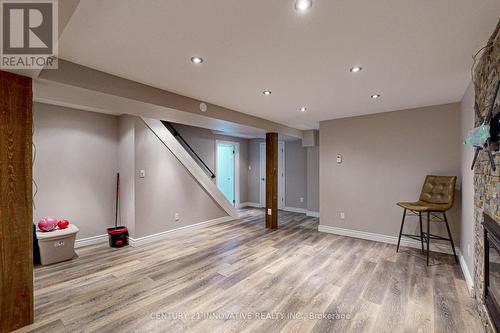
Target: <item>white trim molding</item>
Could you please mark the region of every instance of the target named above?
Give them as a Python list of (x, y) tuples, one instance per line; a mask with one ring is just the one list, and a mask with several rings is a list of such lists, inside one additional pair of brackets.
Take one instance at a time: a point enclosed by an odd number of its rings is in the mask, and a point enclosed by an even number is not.
[[(320, 224), (318, 227), (318, 231), (328, 233), (362, 239), (376, 241), (396, 245), (398, 241), (398, 237), (379, 234), (361, 231), (354, 230), (335, 227)], [(450, 245), (445, 244), (435, 243), (430, 243), (430, 250), (436, 252), (449, 254), (453, 253)], [(401, 246), (416, 248), (421, 249), (421, 243), (416, 240), (405, 238), (401, 238)], [(460, 249), (458, 247), (454, 247), (458, 257), (460, 253)]]
[(234, 218), (237, 218), (237, 212), (233, 204), (229, 202), (222, 192), (217, 187), (217, 186), (193, 158), (183, 147), (172, 134), (162, 123), (160, 120), (141, 117), (145, 124), (172, 153), (181, 163), (195, 179), (218, 204), (227, 214)]
[(128, 237), (128, 242), (131, 247), (137, 247), (159, 241), (164, 239), (174, 233), (190, 230), (191, 231), (203, 228), (204, 227), (235, 220), (235, 218), (231, 216), (226, 216), (214, 219), (198, 223), (185, 226), (146, 236), (137, 238)]
[(315, 217), (319, 218), (320, 217), (320, 213), (315, 211), (308, 211), (307, 210), (306, 215), (310, 217)]
[(302, 208), (290, 207), (286, 206), (282, 209), (285, 211), (298, 213), (305, 214), (307, 213), (307, 209)]
[(80, 248), (86, 246), (95, 245), (108, 242), (108, 235), (106, 234), (102, 234), (104, 235), (100, 235), (81, 239), (76, 239), (75, 242), (75, 248)]
[(262, 208), (260, 204), (261, 203), (247, 202), (243, 202), (238, 205), (238, 208), (252, 207), (255, 208)]
[(474, 288), (474, 282), (469, 270), (466, 262), (464, 257), (461, 253), (457, 253), (462, 271), (465, 279), (466, 284), (468, 288), (469, 292), (470, 295), (473, 296)]
[(235, 199), (234, 206), (239, 208), (240, 202), (240, 147), (239, 142), (235, 141), (222, 140), (216, 139), (215, 142), (215, 171), (216, 177), (215, 181), (217, 185), (217, 179), (221, 179), (218, 174), (219, 169), (218, 162), (218, 145), (221, 144), (233, 145), (234, 149), (234, 201)]
[(285, 206), (283, 210), (286, 211), (290, 212), (294, 212), (304, 214), (309, 217), (315, 217), (319, 218), (319, 212), (314, 211), (310, 211), (304, 208), (291, 207)]

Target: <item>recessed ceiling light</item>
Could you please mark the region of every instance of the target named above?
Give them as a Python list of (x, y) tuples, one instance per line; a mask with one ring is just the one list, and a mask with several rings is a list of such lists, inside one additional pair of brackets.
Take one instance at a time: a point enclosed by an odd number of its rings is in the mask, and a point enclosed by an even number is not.
[(312, 0), (297, 0), (295, 4), (296, 11), (297, 10), (303, 12), (307, 10), (312, 7)]
[(264, 93), (262, 94), (267, 95), (271, 95), (271, 91), (267, 90), (262, 92)]
[(350, 72), (355, 73), (359, 72), (363, 69), (361, 68), (363, 67), (357, 66), (350, 68)]
[(377, 99), (381, 97), (381, 95), (379, 94), (373, 94), (375, 95), (371, 95), (372, 100), (373, 99)]
[(300, 106), (299, 111), (304, 112), (308, 109), (305, 107), (301, 107)]
[(191, 60), (191, 62), (195, 64), (199, 64), (203, 63), (203, 58), (199, 57), (192, 57)]

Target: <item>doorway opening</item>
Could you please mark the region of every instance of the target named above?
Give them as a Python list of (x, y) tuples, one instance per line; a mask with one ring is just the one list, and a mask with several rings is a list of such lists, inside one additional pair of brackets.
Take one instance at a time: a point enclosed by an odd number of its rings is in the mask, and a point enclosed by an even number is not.
[[(285, 165), (284, 161), (285, 155), (283, 142), (279, 142), (278, 145), (278, 209), (284, 209), (285, 203)], [(261, 207), (266, 207), (266, 143), (262, 142), (260, 145), (260, 166), (259, 170), (260, 178), (259, 190), (260, 192), (259, 199)]]
[(239, 143), (219, 140), (216, 140), (216, 183), (218, 188), (233, 206), (238, 207), (239, 203)]

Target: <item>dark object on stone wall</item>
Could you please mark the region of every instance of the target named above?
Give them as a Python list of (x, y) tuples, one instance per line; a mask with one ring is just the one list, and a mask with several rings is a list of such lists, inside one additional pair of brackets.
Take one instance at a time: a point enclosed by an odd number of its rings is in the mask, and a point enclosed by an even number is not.
[(488, 155), (492, 170), (496, 172), (496, 168), (493, 156), (492, 151), (498, 149), (500, 135), (499, 112), (498, 95), (500, 84), (500, 79), (496, 84), (495, 89), (492, 100), (490, 104), (491, 105), (490, 109), (485, 118), (483, 122), (485, 124), (489, 122), (490, 124), (490, 138), (487, 139), (484, 145), (481, 149), (480, 147), (476, 148), (474, 157), (472, 163), (471, 170), (473, 170), (478, 156), (481, 150), (485, 150)]
[(498, 87), (500, 84), (500, 80), (497, 84), (497, 89), (491, 116), (490, 127), (491, 145), (493, 150), (499, 150), (500, 142), (500, 96), (498, 92)]

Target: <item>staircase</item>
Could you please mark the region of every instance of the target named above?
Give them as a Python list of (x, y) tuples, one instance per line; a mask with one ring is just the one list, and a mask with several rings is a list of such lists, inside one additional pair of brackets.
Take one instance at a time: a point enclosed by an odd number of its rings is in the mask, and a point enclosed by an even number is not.
[(226, 198), (222, 192), (217, 187), (213, 180), (216, 176), (199, 156), (169, 122), (149, 118), (141, 117), (146, 125), (171, 152), (188, 171), (193, 177), (222, 209), (231, 217), (237, 218), (238, 214), (235, 208)]

